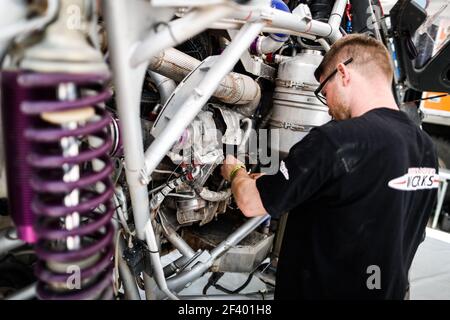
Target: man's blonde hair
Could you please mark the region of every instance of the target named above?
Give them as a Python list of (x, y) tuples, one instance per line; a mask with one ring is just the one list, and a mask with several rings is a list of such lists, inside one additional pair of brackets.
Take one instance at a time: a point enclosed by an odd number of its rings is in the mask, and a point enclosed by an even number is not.
[(392, 81), (394, 69), (389, 53), (383, 43), (365, 34), (353, 34), (344, 37), (337, 41), (325, 55), (321, 63), (314, 74), (318, 82), (321, 76), (327, 76), (336, 68), (338, 64), (343, 62), (352, 57), (351, 67), (354, 67), (359, 70), (363, 74), (370, 77), (380, 73), (386, 77), (389, 82)]

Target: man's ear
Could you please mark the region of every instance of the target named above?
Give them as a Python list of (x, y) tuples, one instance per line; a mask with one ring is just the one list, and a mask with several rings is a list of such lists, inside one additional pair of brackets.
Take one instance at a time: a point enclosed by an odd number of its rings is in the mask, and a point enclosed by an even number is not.
[(349, 70), (343, 63), (339, 63), (337, 67), (338, 73), (337, 77), (338, 76), (342, 82), (343, 86), (347, 86), (348, 85), (350, 80), (350, 75)]

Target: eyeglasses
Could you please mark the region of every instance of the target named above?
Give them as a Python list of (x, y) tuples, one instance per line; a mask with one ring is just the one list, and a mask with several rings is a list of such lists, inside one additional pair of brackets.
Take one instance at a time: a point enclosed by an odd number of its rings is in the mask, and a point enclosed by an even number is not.
[[(322, 91), (328, 81), (337, 73), (338, 69), (336, 68), (332, 73), (325, 78), (325, 79), (314, 92), (315, 96), (317, 97), (317, 99), (325, 105), (327, 105), (326, 98), (322, 93)], [(342, 64), (347, 65), (353, 61), (353, 58), (350, 58), (347, 60)]]

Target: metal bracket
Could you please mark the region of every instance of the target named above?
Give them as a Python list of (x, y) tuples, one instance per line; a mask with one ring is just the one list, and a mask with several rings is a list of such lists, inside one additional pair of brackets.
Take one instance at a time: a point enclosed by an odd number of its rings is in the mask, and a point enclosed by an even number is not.
[(123, 252), (123, 258), (129, 267), (133, 274), (137, 276), (142, 272), (144, 272), (151, 276), (152, 270), (150, 260), (149, 250), (145, 242), (134, 237), (133, 242), (133, 248), (126, 248)]

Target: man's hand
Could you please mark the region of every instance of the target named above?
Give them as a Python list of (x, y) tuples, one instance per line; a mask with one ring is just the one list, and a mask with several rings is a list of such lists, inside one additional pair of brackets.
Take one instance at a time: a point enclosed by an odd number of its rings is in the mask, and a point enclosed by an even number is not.
[(230, 181), (230, 175), (232, 171), (236, 166), (236, 165), (243, 164), (243, 163), (233, 156), (231, 155), (227, 155), (221, 168), (221, 173), (224, 179), (228, 181)]
[(255, 180), (256, 180), (262, 176), (266, 174), (264, 173), (252, 173), (248, 175), (251, 177), (249, 178), (251, 178)]
[[(243, 168), (238, 171), (233, 180), (233, 183), (231, 187), (236, 203), (245, 216), (252, 217), (262, 215), (267, 213), (262, 203), (259, 192), (256, 186), (256, 180), (263, 175), (259, 173), (248, 175)], [(221, 174), (225, 180), (229, 181), (231, 172), (235, 169), (237, 165), (244, 164), (231, 155), (227, 155), (221, 169)]]

